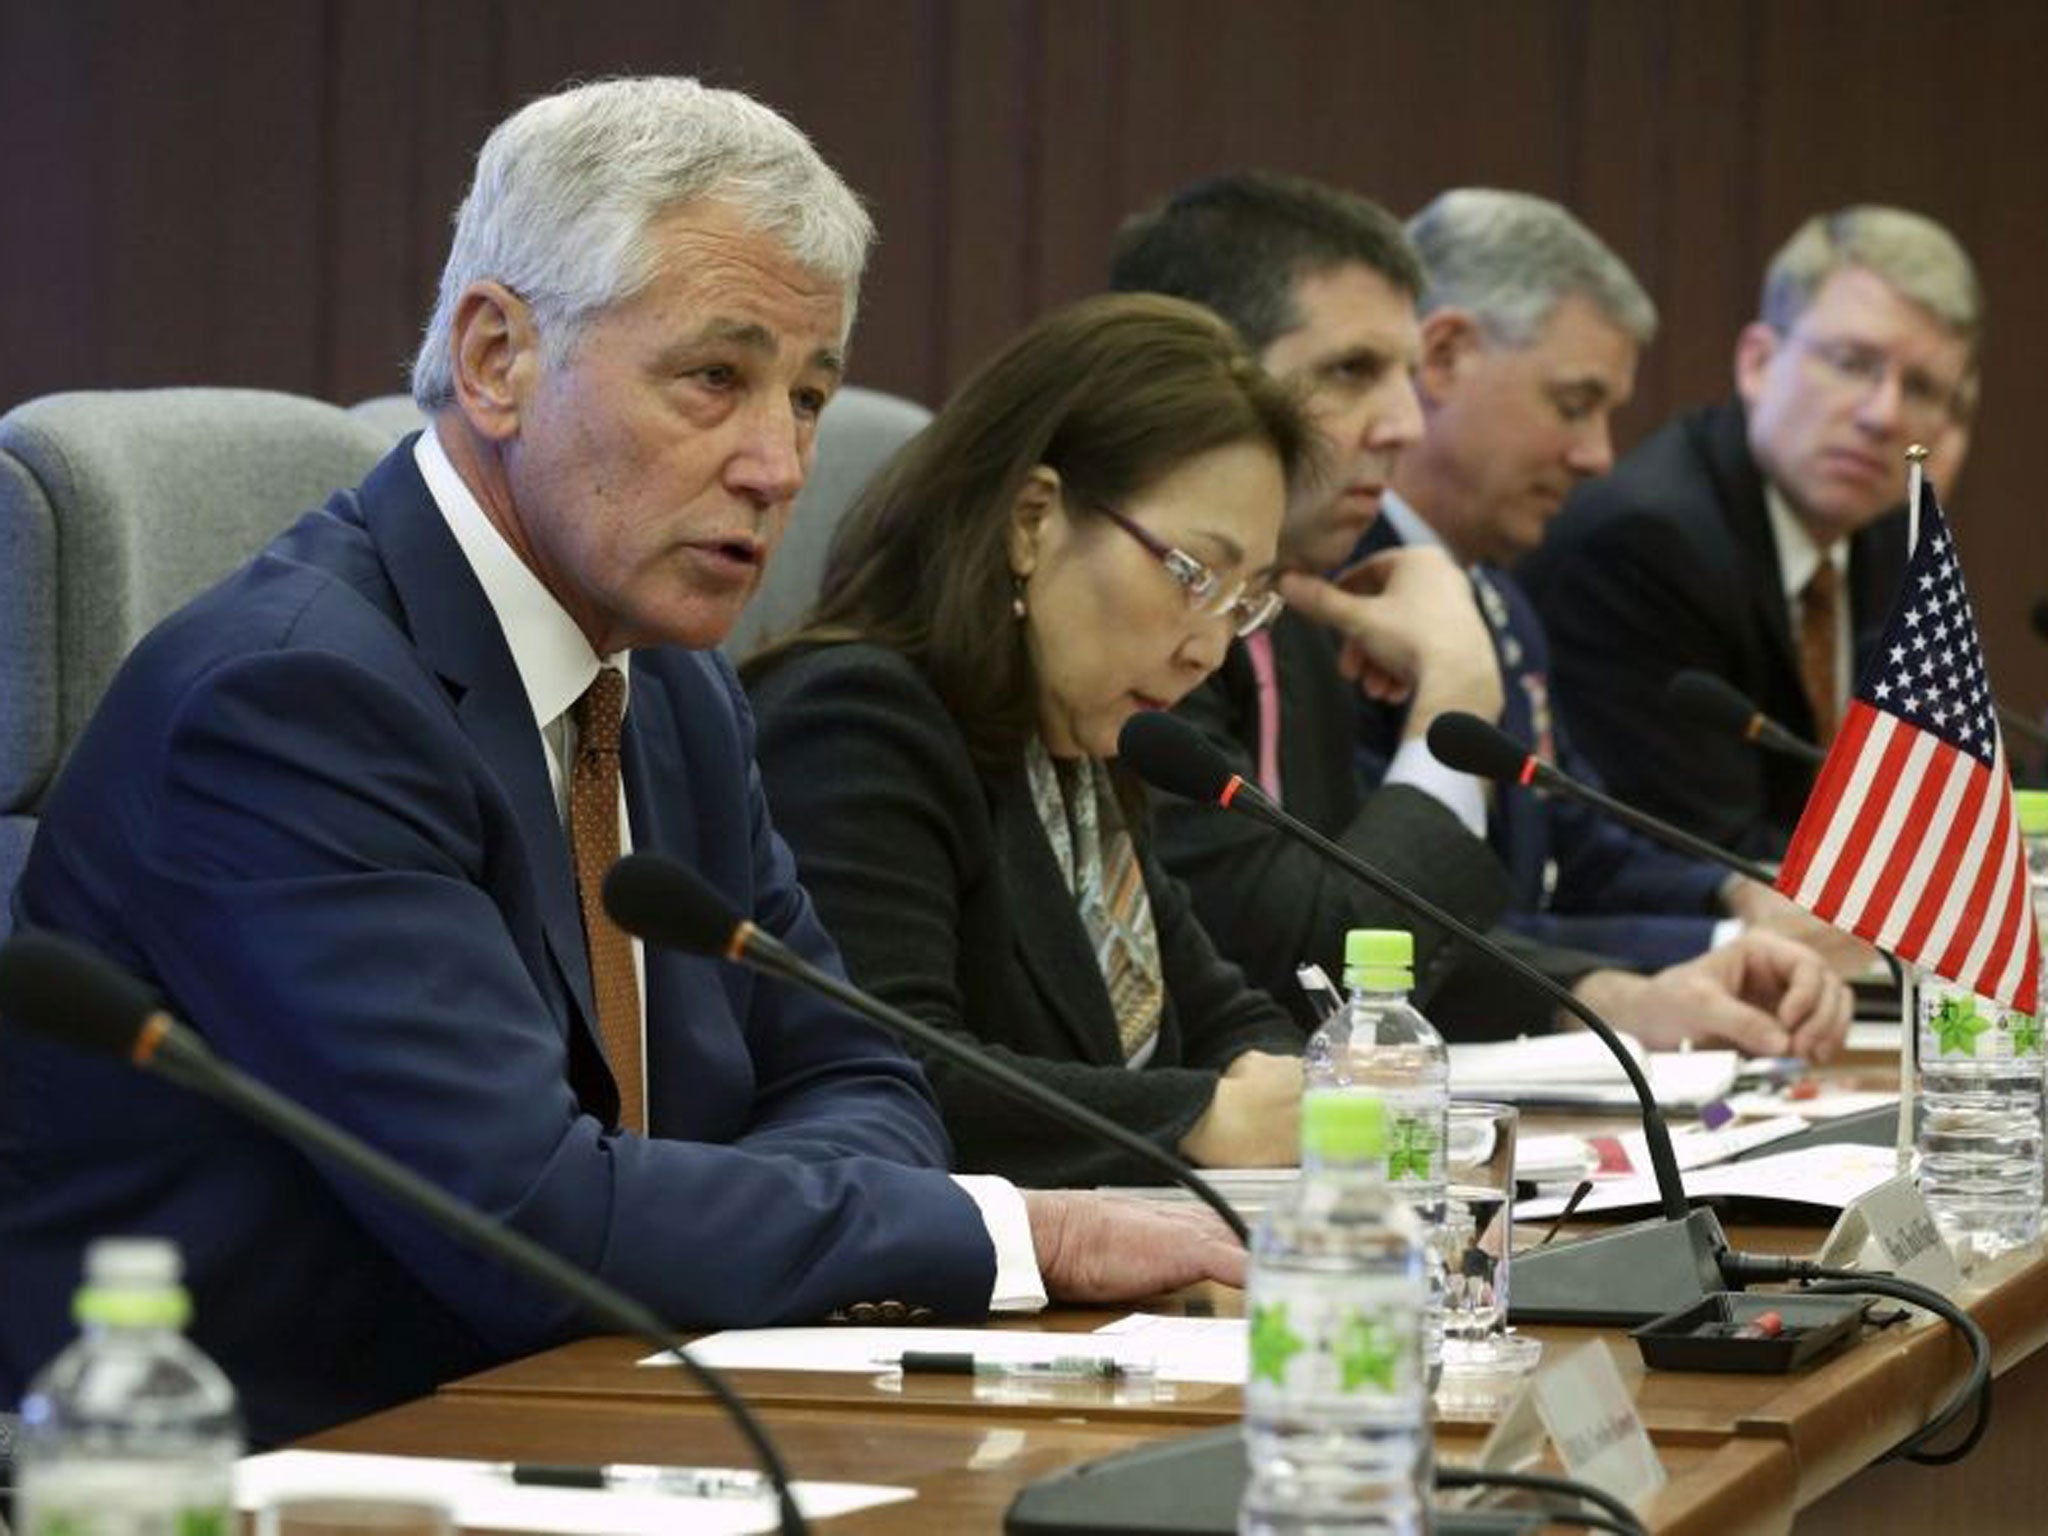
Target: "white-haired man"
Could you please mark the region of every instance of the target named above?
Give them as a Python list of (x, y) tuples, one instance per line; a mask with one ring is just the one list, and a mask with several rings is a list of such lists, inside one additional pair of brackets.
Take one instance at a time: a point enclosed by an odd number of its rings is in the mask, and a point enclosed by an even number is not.
[[(414, 377), (432, 426), (146, 640), (115, 682), (54, 793), (18, 894), (20, 923), (77, 934), (149, 980), (219, 1051), (684, 1326), (814, 1319), (852, 1305), (885, 1317), (1138, 1294), (1242, 1268), (1220, 1224), (946, 1174), (949, 1147), (921, 1073), (899, 1049), (846, 1012), (692, 958), (638, 948), (603, 915), (597, 883), (625, 844), (684, 859), (758, 925), (828, 968), (839, 963), (767, 818), (743, 696), (714, 652), (774, 551), (841, 366), (870, 227), (856, 200), (793, 127), (747, 98), (672, 79), (610, 81), (535, 102), (499, 126), (483, 149)], [(11, 1399), (61, 1342), (83, 1243), (105, 1229), (163, 1232), (185, 1248), (200, 1340), (234, 1376), (255, 1441), (278, 1441), (572, 1334), (575, 1311), (280, 1144), (163, 1085), (1, 1035), (0, 1052), (0, 1398)]]

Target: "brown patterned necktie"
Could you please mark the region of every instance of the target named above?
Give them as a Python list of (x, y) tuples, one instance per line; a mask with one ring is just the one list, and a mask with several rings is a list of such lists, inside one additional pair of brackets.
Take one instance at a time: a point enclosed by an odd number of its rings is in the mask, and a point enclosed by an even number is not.
[(1800, 662), (1802, 678), (1814, 718), (1814, 738), (1818, 744), (1826, 746), (1834, 735), (1838, 712), (1836, 655), (1839, 625), (1840, 577), (1834, 562), (1823, 559), (1800, 593)]
[(641, 1008), (629, 936), (612, 922), (602, 907), (601, 892), (604, 875), (620, 854), (620, 739), (625, 693), (624, 677), (616, 667), (604, 667), (572, 709), (578, 740), (570, 781), (570, 835), (602, 1046), (619, 1091), (621, 1128), (639, 1133), (646, 1130)]

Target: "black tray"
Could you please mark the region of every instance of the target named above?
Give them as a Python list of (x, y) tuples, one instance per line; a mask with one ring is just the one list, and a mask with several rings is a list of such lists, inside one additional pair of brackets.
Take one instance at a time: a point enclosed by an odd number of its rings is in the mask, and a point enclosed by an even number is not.
[[(1802, 1367), (1818, 1356), (1855, 1335), (1869, 1300), (1852, 1296), (1718, 1292), (1692, 1306), (1645, 1323), (1632, 1332), (1645, 1364), (1655, 1369), (1782, 1374)], [(1771, 1337), (1739, 1338), (1732, 1331), (1774, 1311), (1783, 1320), (1783, 1332)]]

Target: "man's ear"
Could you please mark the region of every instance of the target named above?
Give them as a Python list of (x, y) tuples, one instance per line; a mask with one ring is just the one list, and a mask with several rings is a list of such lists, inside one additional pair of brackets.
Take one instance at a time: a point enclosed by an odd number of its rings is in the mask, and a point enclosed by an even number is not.
[(1425, 406), (1438, 405), (1447, 397), (1484, 342), (1475, 318), (1468, 310), (1448, 306), (1433, 312), (1420, 322), (1420, 356), (1415, 381), (1417, 390)]
[(1044, 543), (1052, 514), (1059, 505), (1062, 487), (1058, 472), (1043, 464), (1030, 469), (1011, 506), (1008, 546), (1010, 568), (1013, 575), (1021, 580), (1030, 577), (1037, 568), (1044, 551)]
[(1784, 342), (1784, 337), (1773, 327), (1763, 321), (1753, 321), (1744, 327), (1737, 337), (1734, 354), (1734, 377), (1737, 390), (1747, 407), (1754, 410), (1763, 389), (1766, 372)]
[(487, 280), (471, 284), (458, 299), (451, 328), (454, 391), (458, 407), (481, 438), (502, 442), (518, 435), (521, 413), (540, 371), (539, 337), (527, 302), (501, 284)]

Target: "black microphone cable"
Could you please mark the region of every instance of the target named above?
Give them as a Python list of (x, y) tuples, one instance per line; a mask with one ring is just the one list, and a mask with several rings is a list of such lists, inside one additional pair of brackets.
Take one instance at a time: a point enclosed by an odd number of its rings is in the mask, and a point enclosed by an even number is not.
[[(1731, 1251), (1722, 1256), (1723, 1267), (1732, 1280), (1748, 1283), (1800, 1281), (1803, 1291), (1815, 1294), (1875, 1295), (1906, 1302), (1932, 1312), (1952, 1324), (1970, 1349), (1972, 1361), (1964, 1382), (1953, 1397), (1919, 1429), (1884, 1454), (1879, 1461), (1902, 1460), (1920, 1465), (1941, 1466), (1959, 1462), (1973, 1450), (1988, 1428), (1991, 1410), (1992, 1348), (1981, 1326), (1956, 1303), (1929, 1287), (1896, 1276), (1826, 1266), (1799, 1258), (1752, 1255)], [(1925, 1447), (1974, 1409), (1974, 1418), (1968, 1431), (1955, 1444), (1936, 1451)]]
[(1497, 1488), (1537, 1493), (1554, 1499), (1595, 1506), (1593, 1510), (1565, 1505), (1545, 1504), (1541, 1511), (1547, 1522), (1618, 1533), (1622, 1536), (1646, 1536), (1646, 1527), (1625, 1503), (1590, 1483), (1557, 1475), (1438, 1466), (1435, 1475), (1436, 1487), (1447, 1490)]

